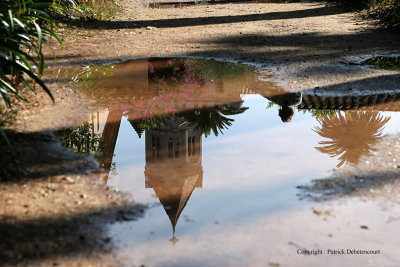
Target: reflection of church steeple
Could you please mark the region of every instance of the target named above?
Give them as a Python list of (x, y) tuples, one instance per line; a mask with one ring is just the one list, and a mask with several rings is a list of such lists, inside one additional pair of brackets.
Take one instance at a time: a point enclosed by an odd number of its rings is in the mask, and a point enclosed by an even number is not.
[(140, 139), (144, 131), (144, 129), (140, 127), (139, 122), (138, 120), (129, 120), (130, 123), (138, 135), (138, 136)]
[(184, 118), (176, 118), (173, 120), (168, 120), (165, 125), (157, 129), (150, 130), (146, 130), (145, 134), (146, 152), (146, 165), (145, 170), (146, 184), (146, 188), (153, 188), (156, 194), (164, 208), (171, 222), (174, 232), (181, 213), (185, 207), (194, 189), (202, 186), (203, 173), (201, 159), (201, 131), (195, 130)]

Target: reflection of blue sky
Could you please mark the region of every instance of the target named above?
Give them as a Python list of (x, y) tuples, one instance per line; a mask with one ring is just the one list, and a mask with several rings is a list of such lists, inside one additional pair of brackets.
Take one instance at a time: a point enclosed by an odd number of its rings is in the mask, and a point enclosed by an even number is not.
[[(343, 207), (339, 202), (329, 207), (333, 210), (334, 216), (326, 221), (312, 213), (309, 203), (305, 203), (295, 209), (287, 210), (282, 209), (271, 214), (260, 214), (254, 217), (243, 217), (238, 221), (219, 221), (218, 225), (211, 221), (205, 222), (197, 220), (196, 214), (188, 213), (195, 222), (186, 222), (182, 220), (181, 225), (192, 225), (192, 231), (178, 231), (179, 242), (174, 246), (168, 241), (169, 235), (158, 234), (156, 229), (153, 235), (144, 234), (137, 229), (138, 223), (129, 223), (122, 226), (126, 231), (123, 237), (125, 241), (131, 239), (120, 255), (125, 258), (125, 262), (130, 266), (144, 264), (148, 266), (268, 266), (268, 261), (275, 261), (284, 266), (320, 266), (323, 261), (325, 266), (343, 266), (343, 261), (350, 266), (396, 266), (398, 237), (392, 233), (398, 231), (398, 224), (394, 223), (384, 225), (388, 215), (370, 203), (354, 202)], [(303, 256), (296, 253), (297, 247), (290, 244), (295, 244), (301, 248), (318, 249), (335, 249), (348, 248), (381, 250), (382, 254), (377, 256), (359, 255), (349, 255), (339, 256), (335, 255)], [(371, 227), (369, 231), (362, 230), (359, 226), (363, 223), (368, 223)], [(136, 237), (143, 234), (143, 239)], [(127, 225), (132, 225), (129, 231)], [(382, 224), (385, 227), (375, 227)], [(121, 231), (118, 236), (122, 238)], [(398, 212), (398, 207), (393, 213)]]
[[(264, 97), (250, 96), (245, 98), (244, 106), (250, 107), (245, 113), (232, 117), (236, 120), (228, 130), (224, 130), (224, 134), (216, 137), (212, 134), (208, 137), (203, 139), (202, 158), (204, 174), (203, 187), (208, 189), (215, 188), (223, 188), (232, 190), (257, 188), (262, 185), (268, 186), (286, 183), (290, 180), (298, 182), (309, 179), (310, 174), (321, 175), (335, 166), (335, 160), (318, 152), (313, 148), (318, 141), (318, 135), (311, 130), (316, 121), (309, 115), (297, 114), (292, 122), (283, 124), (280, 119), (275, 108), (265, 109), (268, 102)], [(140, 185), (144, 186), (144, 174), (145, 158), (144, 135), (139, 139), (136, 133), (125, 117), (122, 122), (118, 137), (113, 161), (117, 162), (117, 171), (120, 176), (112, 178), (111, 185), (117, 186), (121, 189), (131, 191), (120, 187), (131, 183), (137, 179)], [(139, 197), (136, 186), (134, 194)], [(317, 169), (314, 162), (319, 162)]]
[[(277, 107), (266, 109), (268, 101), (260, 96), (245, 97), (243, 106), (251, 107), (245, 113), (232, 117), (236, 120), (231, 127), (218, 137), (211, 135), (202, 141), (203, 187), (195, 189), (179, 220), (177, 227), (177, 235), (180, 240), (175, 249), (168, 240), (172, 233), (172, 226), (161, 204), (148, 210), (144, 219), (115, 226), (111, 229), (125, 244), (135, 244), (127, 254), (135, 258), (135, 264), (148, 263), (155, 266), (183, 266), (190, 263), (194, 264), (211, 253), (223, 264), (231, 261), (234, 254), (238, 263), (243, 257), (258, 266), (263, 255), (262, 246), (271, 245), (271, 255), (281, 255), (289, 252), (276, 247), (282, 242), (296, 241), (300, 238), (304, 245), (315, 246), (306, 239), (314, 234), (310, 225), (325, 236), (337, 230), (332, 226), (321, 224), (322, 219), (312, 214), (310, 203), (297, 200), (295, 185), (304, 184), (312, 179), (327, 176), (337, 163), (337, 159), (321, 153), (314, 148), (322, 138), (311, 130), (319, 123), (308, 114), (296, 113), (291, 123), (282, 123), (278, 115)], [(114, 160), (117, 164), (118, 177), (111, 177), (108, 184), (132, 193), (136, 201), (147, 203), (159, 203), (158, 199), (153, 196), (154, 192), (151, 188), (146, 189), (144, 175), (145, 157), (144, 134), (140, 140), (127, 119), (122, 120), (116, 147)], [(383, 133), (398, 132), (400, 117), (398, 113), (390, 113), (391, 119), (387, 124)], [(363, 235), (349, 230), (343, 230), (354, 238)], [(351, 238), (345, 238), (337, 245), (349, 243), (355, 246)], [(203, 261), (204, 265), (217, 266), (216, 262)], [(387, 232), (382, 230), (375, 236), (383, 235), (387, 236)], [(366, 219), (371, 220), (371, 208)], [(322, 244), (336, 244), (325, 240)], [(366, 238), (372, 244), (377, 241)], [(250, 249), (240, 245), (246, 244)], [(186, 253), (193, 253), (189, 257)], [(341, 225), (349, 222), (343, 221)]]
[[(276, 105), (268, 109), (266, 108), (269, 102), (269, 100), (265, 98), (258, 95), (244, 95), (242, 99), (244, 100), (243, 107), (249, 107), (249, 109), (243, 113), (235, 116), (229, 116), (235, 120), (232, 125), (229, 129), (229, 133), (227, 133), (228, 130), (223, 130), (224, 135), (229, 134), (229, 136), (235, 135), (241, 133), (245, 133), (257, 130), (279, 126), (283, 126), (280, 118), (278, 115), (278, 106)], [(289, 126), (291, 123), (295, 123), (304, 120), (310, 119), (311, 115), (307, 115), (299, 114), (300, 116), (295, 115), (293, 121), (285, 126)], [(215, 138), (214, 134), (206, 138), (211, 139)]]

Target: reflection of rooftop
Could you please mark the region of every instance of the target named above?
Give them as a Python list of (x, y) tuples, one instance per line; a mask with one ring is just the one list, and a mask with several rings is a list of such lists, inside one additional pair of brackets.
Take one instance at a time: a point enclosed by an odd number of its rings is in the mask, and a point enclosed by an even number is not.
[(379, 111), (400, 111), (400, 93), (394, 94), (379, 94), (360, 96), (319, 96), (303, 94), (302, 103), (296, 107), (300, 109), (322, 109), (343, 110), (363, 108), (364, 109), (369, 109)]

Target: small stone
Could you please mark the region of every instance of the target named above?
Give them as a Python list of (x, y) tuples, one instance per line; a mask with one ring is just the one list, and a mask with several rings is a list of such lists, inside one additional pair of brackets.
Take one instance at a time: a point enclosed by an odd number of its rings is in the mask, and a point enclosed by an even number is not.
[(62, 178), (69, 183), (70, 183), (72, 184), (76, 182), (70, 177), (66, 176)]
[(369, 228), (369, 227), (365, 225), (361, 225), (360, 228), (363, 229), (368, 230)]

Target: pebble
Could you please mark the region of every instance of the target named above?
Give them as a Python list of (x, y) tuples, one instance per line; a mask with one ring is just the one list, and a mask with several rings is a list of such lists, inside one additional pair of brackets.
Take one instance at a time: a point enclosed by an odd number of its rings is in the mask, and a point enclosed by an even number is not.
[(73, 179), (70, 177), (66, 176), (62, 178), (64, 179), (64, 180), (72, 184), (76, 183), (75, 182), (74, 179)]

